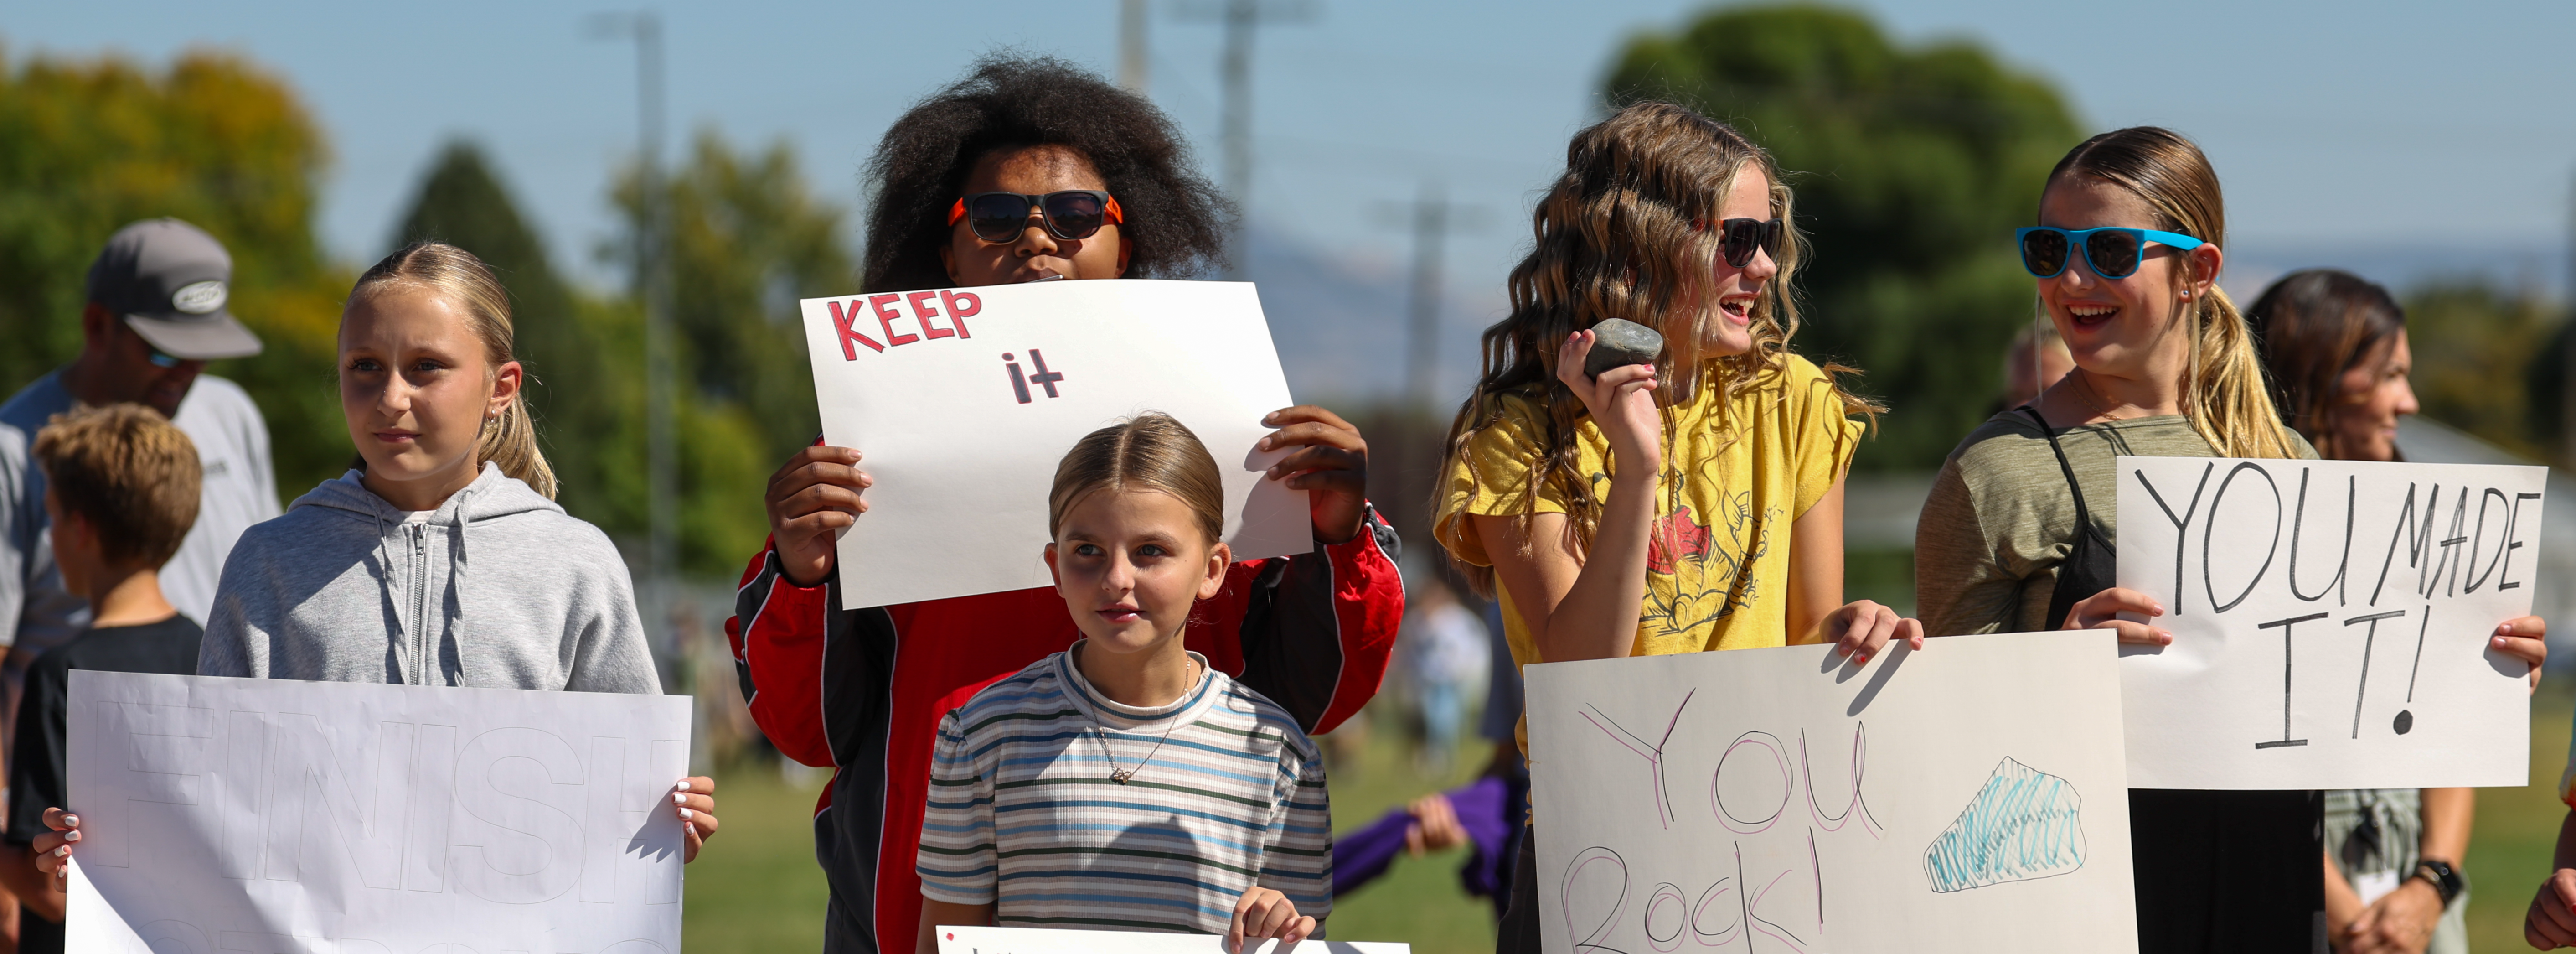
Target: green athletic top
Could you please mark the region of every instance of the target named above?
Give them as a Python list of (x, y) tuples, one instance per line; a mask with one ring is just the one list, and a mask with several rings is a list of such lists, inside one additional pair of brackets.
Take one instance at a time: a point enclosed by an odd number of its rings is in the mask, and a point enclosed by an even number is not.
[[(1933, 484), (1918, 521), (1915, 566), (1916, 611), (1928, 635), (2039, 631), (2054, 627), (2045, 617), (2061, 563), (2075, 537), (2075, 502), (2045, 435), (2026, 413), (2009, 410), (1988, 419), (1954, 449)], [(2059, 441), (2079, 482), (2092, 520), (2117, 543), (2116, 456), (2217, 457), (2217, 451), (2180, 415), (2165, 415), (2081, 425), (2060, 430)], [(2315, 450), (2298, 438), (2299, 457), (2315, 460)]]

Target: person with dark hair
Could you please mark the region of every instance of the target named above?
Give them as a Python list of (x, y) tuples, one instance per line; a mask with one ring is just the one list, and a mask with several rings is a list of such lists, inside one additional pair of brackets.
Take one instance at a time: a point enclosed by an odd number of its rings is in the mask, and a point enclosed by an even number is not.
[[(836, 537), (871, 508), (859, 452), (817, 443), (792, 457), (773, 475), (765, 498), (772, 541), (748, 566), (727, 628), (749, 710), (770, 740), (791, 759), (837, 770), (814, 818), (817, 853), (831, 887), (824, 944), (827, 952), (900, 951), (915, 945), (924, 903), (917, 861), (940, 718), (985, 687), (1068, 647), (1081, 635), (1062, 598), (1050, 587), (853, 610), (840, 606)], [(863, 279), (871, 292), (1073, 279), (1192, 278), (1224, 260), (1226, 202), (1192, 167), (1173, 124), (1149, 102), (1055, 58), (994, 55), (916, 105), (889, 129), (867, 169), (873, 185)], [(1213, 597), (1197, 602), (1184, 647), (1286, 711), (1301, 732), (1323, 734), (1357, 711), (1378, 690), (1404, 609), (1394, 533), (1365, 500), (1366, 441), (1332, 411), (1303, 405), (1272, 412), (1262, 448), (1295, 448), (1269, 475), (1309, 494), (1315, 553), (1230, 565)]]
[[(2310, 442), (2324, 459), (2391, 461), (2401, 459), (2394, 441), (2399, 418), (2419, 411), (2407, 377), (2412, 365), (2402, 308), (2384, 288), (2346, 271), (2315, 269), (2290, 273), (2266, 288), (2247, 312), (2283, 420)], [(2324, 793), (2324, 898), (2329, 936), (2338, 951), (2456, 954), (2467, 951), (2465, 882), (2459, 870), (2471, 835), (2474, 788), (2332, 790)]]
[(2411, 353), (2402, 309), (2386, 289), (2349, 272), (2313, 268), (2285, 275), (2263, 291), (2246, 315), (2257, 337), (2282, 419), (2308, 439), (2325, 460), (2399, 461), (2395, 438), (2399, 418), (2421, 410), (2410, 387)]

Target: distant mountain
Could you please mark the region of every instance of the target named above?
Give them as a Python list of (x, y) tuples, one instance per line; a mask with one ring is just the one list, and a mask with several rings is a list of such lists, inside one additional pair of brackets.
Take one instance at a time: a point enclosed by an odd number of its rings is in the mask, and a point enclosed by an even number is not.
[[(1408, 261), (1339, 258), (1329, 251), (1256, 229), (1250, 236), (1250, 269), (1294, 398), (1344, 407), (1400, 397), (1406, 392)], [(1442, 401), (1453, 401), (1469, 388), (1478, 365), (1476, 337), (1499, 307), (1493, 296), (1464, 296), (1453, 288), (1444, 303), (1442, 329), (1435, 348)]]

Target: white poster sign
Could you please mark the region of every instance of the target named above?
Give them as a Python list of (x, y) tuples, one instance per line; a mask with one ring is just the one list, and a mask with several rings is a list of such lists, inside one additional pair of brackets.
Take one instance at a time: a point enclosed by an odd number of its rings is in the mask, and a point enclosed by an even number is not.
[(67, 949), (134, 954), (393, 954), (525, 951), (549, 954), (670, 954), (681, 942), (682, 832), (669, 792), (686, 773), (690, 720), (688, 697), (524, 691), (74, 671), (70, 681), (68, 738), (69, 806), (84, 823), (68, 888)]
[(2488, 647), (2497, 624), (2530, 612), (2547, 469), (2530, 467), (2285, 460), (2119, 457), (2118, 584), (2156, 597), (2167, 613), (2151, 623), (2175, 633), (2170, 647), (2122, 646), (2130, 783), (2141, 788), (2312, 789), (2522, 786), (2529, 782), (2527, 665)]
[[(1225, 949), (1222, 936), (1212, 935), (982, 927), (942, 926), (938, 944), (939, 954), (1234, 954)], [(1283, 954), (1289, 950), (1319, 954), (1409, 954), (1410, 945), (1398, 943), (1358, 943), (1310, 940), (1289, 949), (1272, 940), (1248, 946), (1242, 954)]]
[(1526, 668), (1539, 896), (1545, 949), (1552, 954), (1705, 950), (2009, 952), (2134, 951), (2136, 938), (2116, 655), (2106, 632), (1948, 636), (1915, 653), (1900, 645), (1855, 668), (1819, 645), (1535, 665)]
[(1216, 457), (1229, 495), (1226, 536), (1238, 561), (1312, 550), (1311, 524), (1304, 493), (1261, 478), (1286, 451), (1256, 452), (1264, 415), (1292, 403), (1253, 285), (1246, 283), (1122, 280), (1072, 281), (808, 299), (801, 302), (825, 441), (860, 450), (875, 484), (865, 494), (871, 508), (841, 538), (837, 555), (843, 607), (856, 608), (1046, 586), (1047, 498), (1058, 463), (1082, 435), (1144, 411), (1164, 411), (1188, 426)]

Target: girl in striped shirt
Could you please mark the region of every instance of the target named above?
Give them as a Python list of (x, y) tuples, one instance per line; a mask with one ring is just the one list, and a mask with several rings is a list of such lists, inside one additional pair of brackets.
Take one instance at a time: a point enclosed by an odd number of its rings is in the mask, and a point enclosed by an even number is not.
[(1231, 557), (1221, 538), (1225, 501), (1216, 462), (1190, 430), (1168, 416), (1150, 413), (1085, 436), (1060, 464), (1049, 501), (1053, 537), (1044, 554), (1083, 640), (975, 694), (941, 721), (917, 863), (924, 901), (916, 950), (935, 954), (939, 925), (990, 925), (1225, 934), (1229, 951), (1272, 937), (1292, 944), (1316, 933), (1330, 906), (1330, 832), (1324, 768), (1318, 750), (1285, 710), (1185, 650), (1182, 635), (1196, 602), (1218, 594)]

